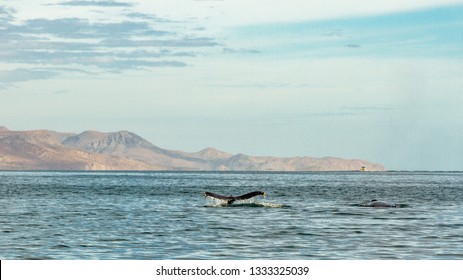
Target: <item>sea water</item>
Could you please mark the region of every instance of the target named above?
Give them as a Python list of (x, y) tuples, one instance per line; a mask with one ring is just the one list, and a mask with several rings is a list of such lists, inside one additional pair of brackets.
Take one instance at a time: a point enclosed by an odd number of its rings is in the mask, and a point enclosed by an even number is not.
[[(309, 172), (305, 173), (251, 172), (18, 172), (0, 171), (0, 259), (320, 259), (463, 259), (463, 172)], [(239, 195), (256, 190), (265, 191), (268, 195), (227, 205), (204, 197), (205, 191), (228, 195)], [(363, 207), (371, 198), (398, 204), (397, 208), (381, 208)]]

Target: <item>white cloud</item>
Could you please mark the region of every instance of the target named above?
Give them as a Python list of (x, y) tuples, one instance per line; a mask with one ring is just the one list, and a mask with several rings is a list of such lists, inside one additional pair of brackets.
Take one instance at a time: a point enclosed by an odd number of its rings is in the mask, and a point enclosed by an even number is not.
[(161, 14), (169, 15), (175, 18), (179, 18), (184, 19), (190, 17), (200, 18), (210, 21), (213, 26), (229, 26), (275, 22), (288, 22), (312, 20), (373, 14), (377, 14), (424, 8), (454, 4), (463, 3), (463, 0), (394, 0), (382, 1), (360, 0), (313, 0), (309, 1), (305, 0), (237, 0), (209, 1), (178, 0), (174, 1), (140, 1), (139, 4), (149, 10), (156, 11)]
[(133, 6), (133, 4), (129, 2), (109, 1), (100, 0), (92, 1), (72, 0), (70, 1), (65, 1), (59, 2), (55, 5), (72, 6), (86, 6), (107, 7), (129, 7)]
[[(174, 22), (160, 17), (153, 13), (148, 13), (136, 9), (135, 2), (109, 1), (82, 1), (78, 0), (61, 2), (51, 4), (45, 1), (35, 9), (35, 13), (31, 13), (26, 7), (24, 1), (12, 3), (13, 8), (0, 5), (0, 62), (11, 65), (22, 64), (22, 69), (18, 68), (18, 73), (28, 73), (27, 79), (9, 79), (8, 84), (18, 83), (33, 79), (48, 79), (51, 75), (44, 75), (44, 70), (31, 72), (23, 71), (26, 64), (32, 69), (39, 67), (49, 67), (54, 69), (49, 73), (58, 74), (57, 67), (64, 65), (74, 67), (78, 70), (91, 68), (99, 71), (120, 72), (131, 69), (148, 69), (156, 67), (184, 67), (196, 56), (206, 49), (215, 48), (218, 44), (215, 38), (204, 36), (201, 30), (191, 30), (187, 24)], [(24, 11), (28, 11), (25, 16)]]

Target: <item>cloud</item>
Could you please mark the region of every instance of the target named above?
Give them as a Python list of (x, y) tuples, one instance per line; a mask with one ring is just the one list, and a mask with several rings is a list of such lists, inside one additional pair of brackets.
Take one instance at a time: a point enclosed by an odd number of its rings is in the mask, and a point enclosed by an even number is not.
[(92, 23), (87, 20), (78, 18), (67, 18), (51, 19), (40, 18), (28, 20), (19, 25), (12, 25), (9, 29), (12, 33), (16, 32), (17, 33), (34, 35), (35, 37), (39, 35), (52, 35), (60, 38), (79, 39), (102, 39), (118, 37), (125, 38), (132, 36), (162, 36), (170, 33), (167, 31), (157, 30), (153, 28), (146, 22), (142, 22), (126, 21), (110, 23)]
[(362, 47), (358, 44), (348, 44), (344, 46), (347, 48), (358, 48)]
[(18, 68), (18, 69), (7, 71), (1, 71), (0, 74), (0, 80), (3, 82), (8, 83), (20, 81), (26, 81), (38, 79), (45, 79), (50, 78), (56, 75), (56, 73), (51, 71), (45, 70), (36, 70), (32, 69)]
[(58, 3), (55, 5), (68, 6), (89, 6), (108, 7), (131, 7), (134, 5), (131, 3), (126, 2), (110, 1), (82, 1), (76, 0), (74, 1), (67, 1)]
[(343, 37), (342, 29), (333, 29), (323, 34), (323, 36), (332, 37)]
[(114, 37), (112, 38), (108, 38), (102, 41), (101, 44), (107, 47), (113, 47), (111, 48), (120, 47), (134, 48), (147, 47), (156, 47), (189, 48), (213, 47), (219, 45), (213, 38), (201, 37), (191, 37), (177, 38), (155, 39), (134, 40), (120, 37)]
[(345, 106), (340, 108), (340, 112), (345, 114), (358, 115), (373, 114), (390, 111), (395, 109), (390, 107), (376, 106)]
[[(209, 49), (220, 45), (215, 38), (200, 36), (201, 30), (193, 30), (184, 22), (176, 22), (151, 14), (147, 14), (136, 11), (131, 3), (115, 1), (64, 1), (55, 5), (67, 6), (125, 7), (120, 13), (120, 17), (113, 17), (112, 21), (107, 18), (99, 19), (83, 17), (71, 17), (51, 18), (39, 17), (22, 20), (15, 18), (17, 11), (5, 6), (0, 6), (0, 62), (8, 64), (19, 63), (29, 65), (33, 70), (27, 71), (23, 68), (17, 70), (2, 72), (3, 89), (8, 84), (40, 79), (47, 79), (55, 76), (59, 73), (56, 69), (66, 65), (71, 65), (76, 71), (93, 67), (95, 71), (121, 72), (130, 69), (145, 69), (161, 67), (184, 67), (190, 64), (183, 60), (205, 53)], [(51, 71), (43, 70), (48, 67), (55, 69)], [(17, 79), (12, 78), (14, 74), (19, 74)]]
[(25, 82), (33, 80), (38, 80), (49, 79), (54, 77), (58, 75), (58, 72), (42, 69), (33, 69), (19, 68), (17, 69), (4, 71), (0, 71), (0, 89), (6, 89), (10, 87), (14, 84), (20, 82)]
[[(265, 0), (232, 0), (219, 2), (225, 13), (217, 15), (217, 21), (227, 26), (266, 24), (273, 22), (282, 23), (323, 20), (330, 19), (355, 17), (369, 15), (379, 15), (389, 13), (395, 13), (403, 11), (419, 10), (424, 9), (450, 5), (461, 4), (462, 0), (396, 0), (382, 1), (360, 0), (321, 0), (301, 1), (275, 0), (271, 1)], [(183, 6), (177, 9), (185, 9)]]
[(226, 47), (228, 48), (223, 48), (223, 53), (232, 54), (258, 54), (262, 52), (255, 49), (237, 48), (230, 48)]
[(4, 6), (0, 6), (0, 24), (7, 22), (14, 19), (13, 14), (15, 11), (15, 10)]
[(176, 61), (172, 60), (172, 61), (167, 60), (153, 61), (146, 60), (130, 59), (119, 59), (117, 60), (111, 60), (107, 62), (100, 63), (105, 67), (112, 69), (135, 69), (155, 67), (183, 67), (187, 65), (186, 63), (180, 61)]
[(335, 117), (333, 118), (340, 117), (352, 117), (370, 115), (374, 115), (388, 112), (394, 110), (394, 109), (390, 107), (374, 106), (345, 106), (337, 109), (331, 110), (327, 110), (315, 112), (311, 112), (296, 114), (295, 113), (296, 119), (303, 120), (309, 118), (318, 118)]
[(70, 92), (67, 90), (55, 90), (57, 91), (53, 91), (52, 94), (59, 95), (69, 94), (68, 93)]
[(130, 11), (125, 13), (126, 16), (133, 19), (145, 20), (149, 20), (151, 22), (156, 21), (154, 22), (163, 23), (172, 23), (176, 22), (174, 21), (156, 16), (157, 15), (143, 13), (135, 12)]

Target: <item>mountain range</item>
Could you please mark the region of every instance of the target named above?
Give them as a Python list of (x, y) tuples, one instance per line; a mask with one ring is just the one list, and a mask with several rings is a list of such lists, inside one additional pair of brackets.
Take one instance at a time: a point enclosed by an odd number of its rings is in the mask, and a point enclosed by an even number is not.
[(362, 166), (371, 171), (381, 171), (385, 168), (380, 164), (358, 159), (351, 160), (332, 157), (315, 158), (311, 157), (274, 157), (252, 156), (241, 154), (232, 154), (210, 148), (194, 153), (163, 149), (154, 145), (141, 137), (129, 131), (122, 131), (107, 133), (95, 131), (85, 131), (79, 134), (58, 132), (47, 130), (12, 131), (0, 125), (0, 170), (139, 170), (230, 171), (337, 171), (360, 170)]

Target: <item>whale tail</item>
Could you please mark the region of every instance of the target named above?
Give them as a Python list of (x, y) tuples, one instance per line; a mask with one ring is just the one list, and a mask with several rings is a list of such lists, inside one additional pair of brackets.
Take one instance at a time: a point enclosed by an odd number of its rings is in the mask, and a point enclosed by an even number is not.
[(224, 200), (228, 203), (226, 204), (232, 204), (234, 201), (239, 200), (244, 200), (249, 199), (256, 196), (261, 195), (265, 197), (266, 195), (266, 193), (261, 191), (255, 191), (243, 195), (237, 196), (224, 196), (222, 195), (209, 192), (205, 192), (204, 195), (206, 197), (210, 197), (222, 200)]

